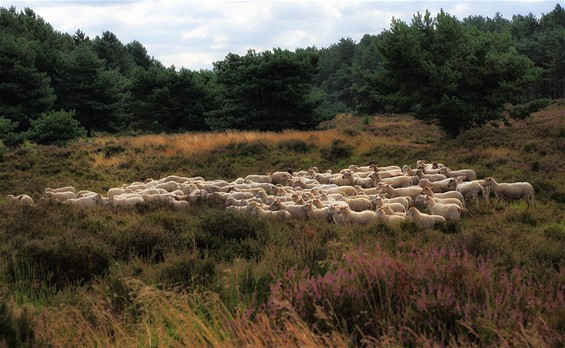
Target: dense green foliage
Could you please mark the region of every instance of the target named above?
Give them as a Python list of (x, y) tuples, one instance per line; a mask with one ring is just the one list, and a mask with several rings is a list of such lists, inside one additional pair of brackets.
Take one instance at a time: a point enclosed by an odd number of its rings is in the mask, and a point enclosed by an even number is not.
[(523, 107), (513, 113), (503, 108), (504, 103), (518, 105), (542, 98), (562, 98), (565, 92), (565, 66), (563, 62), (565, 23), (565, 10), (558, 4), (554, 9), (540, 18), (518, 15), (507, 21), (497, 14), (493, 19), (474, 16), (460, 20), (442, 12), (435, 18), (418, 14), (410, 25), (394, 20), (390, 28), (377, 35), (367, 34), (357, 43), (348, 37), (326, 48), (298, 49), (294, 52), (277, 48), (263, 52), (250, 51), (244, 56), (228, 53), (223, 61), (214, 62), (214, 70), (194, 71), (165, 66), (150, 56), (139, 41), (124, 44), (112, 33), (107, 31), (91, 39), (79, 29), (72, 35), (59, 33), (29, 8), (19, 12), (14, 7), (0, 9), (0, 117), (10, 120), (15, 129), (1, 136), (4, 143), (11, 146), (26, 139), (31, 123), (45, 112), (74, 110), (76, 118), (91, 136), (93, 132), (175, 132), (232, 129), (279, 130), (290, 128), (307, 129), (338, 113), (371, 114), (382, 112), (413, 112), (420, 118), (438, 123), (447, 134), (453, 135), (464, 129), (530, 110)]

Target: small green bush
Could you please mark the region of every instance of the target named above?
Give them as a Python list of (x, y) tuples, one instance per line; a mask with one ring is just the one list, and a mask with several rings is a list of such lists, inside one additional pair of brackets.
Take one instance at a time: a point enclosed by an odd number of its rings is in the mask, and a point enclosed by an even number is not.
[(0, 345), (7, 347), (34, 347), (36, 342), (35, 338), (33, 317), (29, 311), (25, 310), (18, 314), (16, 314), (11, 305), (4, 299), (0, 299)]
[(29, 131), (29, 138), (39, 144), (64, 146), (70, 141), (82, 136), (86, 136), (86, 130), (81, 126), (79, 121), (74, 118), (76, 112), (72, 111), (65, 111), (61, 110), (42, 114), (38, 119), (31, 122), (31, 127)]
[(160, 264), (158, 277), (160, 282), (169, 285), (177, 285), (185, 288), (197, 285), (201, 285), (204, 286), (209, 283), (216, 273), (215, 267), (216, 263), (213, 258), (200, 258), (192, 254), (188, 255), (182, 254), (180, 255), (171, 255), (166, 258), (164, 262)]
[(313, 147), (302, 140), (292, 139), (280, 142), (277, 146), (279, 149), (287, 151), (291, 151), (299, 153), (307, 153)]

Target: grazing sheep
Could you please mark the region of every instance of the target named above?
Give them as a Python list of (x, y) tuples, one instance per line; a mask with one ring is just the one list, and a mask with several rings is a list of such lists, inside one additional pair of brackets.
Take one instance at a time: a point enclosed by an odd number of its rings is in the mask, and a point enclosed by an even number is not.
[(292, 179), (292, 175), (287, 172), (273, 172), (268, 174), (271, 176), (271, 183), (275, 184), (288, 185), (288, 181)]
[(248, 175), (244, 178), (244, 182), (247, 183), (266, 183), (271, 184), (272, 182), (272, 173), (269, 173), (265, 175)]
[(347, 197), (343, 197), (341, 200), (347, 203), (352, 210), (355, 211), (360, 212), (366, 210), (370, 210), (372, 205), (371, 201), (369, 198), (361, 197), (353, 197), (351, 198)]
[(112, 196), (114, 197), (109, 197), (105, 204), (115, 207), (133, 208), (137, 206), (137, 205), (144, 204), (145, 202), (143, 198), (135, 196), (122, 198), (118, 196)]
[(261, 207), (252, 205), (252, 207), (250, 215), (264, 220), (279, 221), (289, 220), (292, 219), (292, 215), (288, 211), (284, 210), (279, 210), (273, 211), (269, 210), (265, 210)]
[(484, 180), (485, 186), (491, 187), (496, 197), (495, 206), (499, 200), (513, 200), (524, 199), (529, 208), (531, 200), (535, 204), (534, 192), (534, 188), (530, 183), (526, 182), (504, 183), (498, 183), (494, 178), (490, 177)]
[(430, 182), (434, 182), (441, 181), (447, 179), (447, 178), (445, 175), (441, 174), (425, 174), (422, 169), (418, 169), (416, 172), (416, 174), (419, 178), (420, 180), (425, 179), (429, 180)]
[(27, 206), (33, 206), (34, 202), (32, 197), (26, 194), (22, 194), (15, 196), (11, 195), (7, 195), (7, 199), (8, 203), (12, 205)]
[(422, 214), (417, 208), (411, 207), (406, 214), (406, 220), (414, 223), (418, 226), (424, 228), (432, 228), (436, 224), (440, 223), (444, 223), (447, 221), (443, 216), (437, 215)]
[(87, 196), (76, 198), (71, 198), (64, 201), (64, 203), (86, 208), (89, 208), (97, 206), (101, 204), (103, 199), (101, 195), (97, 194), (93, 196)]
[(422, 196), (425, 197), (425, 203), (429, 209), (432, 214), (437, 215), (443, 216), (447, 220), (460, 220), (461, 212), (465, 210), (459, 206), (460, 205), (447, 203), (447, 204), (442, 203), (438, 203), (430, 196)]
[(479, 205), (479, 201), (478, 197), (481, 196), (488, 200), (484, 187), (477, 181), (463, 182), (460, 177), (452, 180), (455, 180), (456, 187), (456, 191), (460, 192), (463, 196), (465, 200), (474, 199), (478, 208)]
[(375, 213), (377, 217), (378, 221), (384, 222), (387, 225), (392, 226), (396, 226), (400, 224), (404, 221), (405, 221), (405, 217), (400, 215), (392, 214), (387, 214), (383, 209), (379, 208), (378, 208)]
[(420, 195), (423, 189), (419, 186), (413, 186), (398, 188), (394, 188), (387, 184), (381, 184), (381, 192), (387, 194), (389, 198), (401, 197), (405, 196), (410, 197), (413, 201), (419, 195)]
[(69, 199), (76, 198), (76, 194), (70, 191), (57, 192), (51, 191), (46, 191), (44, 195), (44, 197), (50, 201), (55, 202), (63, 202)]
[(421, 179), (417, 186), (419, 186), (423, 188), (430, 187), (434, 193), (440, 193), (455, 190), (456, 186), (455, 179), (449, 178), (450, 179), (446, 179), (438, 181), (432, 182), (427, 179)]
[(432, 189), (430, 187), (426, 187), (422, 192), (423, 195), (431, 196), (435, 198), (443, 199), (448, 198), (453, 198), (457, 199), (461, 202), (461, 206), (465, 208), (465, 199), (463, 195), (458, 191), (449, 191), (441, 193), (434, 193)]
[(302, 209), (305, 210), (308, 219), (312, 220), (332, 222), (333, 221), (330, 208), (328, 206), (324, 206), (320, 208), (316, 207), (313, 203), (308, 203), (304, 205)]
[(387, 178), (382, 178), (380, 174), (381, 173), (375, 172), (368, 176), (373, 180), (373, 186), (376, 187), (380, 182), (385, 183), (395, 188), (406, 187), (412, 186), (412, 181), (409, 177), (401, 175), (402, 176), (398, 176)]
[(336, 223), (350, 223), (361, 224), (366, 225), (378, 221), (376, 213), (372, 211), (368, 210), (361, 212), (357, 212), (353, 211), (348, 207), (341, 207), (333, 206), (329, 209), (333, 218)]
[(431, 197), (436, 203), (450, 204), (454, 204), (459, 206), (459, 207), (463, 208), (464, 206), (463, 202), (457, 198), (439, 198), (432, 195), (426, 195), (424, 194), (417, 197), (415, 203), (424, 205), (426, 202), (427, 197)]
[(51, 188), (46, 188), (45, 191), (45, 193), (50, 192), (69, 192), (76, 193), (76, 189), (72, 186), (67, 186), (63, 187), (53, 189)]
[(347, 196), (356, 196), (357, 192), (355, 188), (351, 186), (340, 186), (336, 187), (331, 187), (325, 190), (327, 194), (339, 194)]
[(439, 168), (439, 173), (444, 175), (448, 178), (464, 177), (466, 181), (471, 181), (476, 180), (476, 174), (472, 169), (451, 170), (449, 167)]
[(381, 209), (385, 207), (389, 207), (392, 211), (397, 212), (405, 213), (406, 211), (406, 207), (402, 203), (394, 202), (385, 203), (385, 199), (381, 196), (376, 196), (372, 198), (371, 198), (370, 202), (372, 203), (372, 207), (370, 208)]
[(285, 210), (289, 212), (293, 217), (301, 219), (307, 219), (307, 215), (303, 208), (302, 209), (303, 205), (289, 204), (288, 205), (284, 204), (279, 200), (274, 201), (269, 207), (269, 210), (274, 211), (281, 210)]

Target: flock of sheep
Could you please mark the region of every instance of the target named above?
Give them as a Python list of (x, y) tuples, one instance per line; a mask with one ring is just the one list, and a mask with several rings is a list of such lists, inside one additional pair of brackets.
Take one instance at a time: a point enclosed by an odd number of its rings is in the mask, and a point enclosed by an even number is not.
[[(422, 227), (429, 227), (447, 220), (459, 220), (467, 202), (474, 199), (478, 207), (480, 198), (489, 204), (489, 195), (493, 191), (497, 202), (502, 199), (524, 199), (528, 205), (534, 200), (534, 189), (528, 182), (498, 183), (492, 178), (477, 180), (475, 172), (470, 169), (452, 170), (439, 163), (428, 164), (423, 161), (416, 161), (416, 170), (407, 165), (402, 167), (394, 166), (381, 167), (374, 164), (367, 166), (352, 165), (338, 173), (320, 172), (316, 167), (300, 172), (287, 171), (271, 172), (264, 175), (249, 175), (231, 182), (220, 180), (208, 181), (201, 177), (185, 177), (173, 175), (157, 180), (149, 179), (144, 182), (136, 182), (109, 189), (106, 195), (90, 191), (78, 191), (73, 187), (47, 188), (41, 200), (87, 207), (103, 205), (118, 207), (130, 207), (155, 202), (171, 205), (180, 209), (186, 208), (194, 203), (210, 200), (221, 201), (226, 207), (261, 219), (282, 220), (294, 218), (327, 221), (342, 224), (352, 223), (367, 224), (378, 222), (394, 225), (406, 220), (411, 221)], [(15, 205), (34, 206), (34, 201), (29, 195), (23, 194), (17, 196), (7, 195), (8, 202)]]

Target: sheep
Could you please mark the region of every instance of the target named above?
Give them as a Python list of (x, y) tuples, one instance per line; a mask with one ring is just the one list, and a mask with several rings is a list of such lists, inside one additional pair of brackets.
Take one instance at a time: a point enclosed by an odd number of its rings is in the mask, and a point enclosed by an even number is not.
[(32, 197), (26, 194), (22, 194), (15, 196), (11, 195), (7, 195), (7, 199), (8, 203), (12, 205), (27, 206), (33, 206), (34, 202)]
[(348, 179), (351, 186), (352, 186), (358, 185), (364, 188), (369, 188), (374, 187), (374, 181), (370, 176), (372, 173), (371, 172), (369, 176), (369, 177), (363, 178), (360, 177), (354, 173), (350, 172), (343, 174), (343, 178)]
[(412, 186), (412, 182), (410, 178), (406, 176), (399, 176), (388, 178), (382, 178), (380, 174), (376, 172), (368, 176), (373, 180), (373, 185), (375, 188), (378, 184), (380, 182), (388, 184), (395, 188), (406, 187)]
[(294, 205), (296, 204), (289, 205), (291, 204), (287, 205), (284, 204), (279, 200), (274, 201), (269, 207), (269, 210), (273, 211), (280, 210), (285, 210), (289, 212), (293, 217), (301, 219), (307, 219), (307, 217), (306, 212), (302, 209), (302, 205)]
[(169, 197), (168, 201), (165, 201), (168, 203), (176, 209), (178, 210), (187, 209), (189, 208), (189, 202), (185, 200), (177, 200), (173, 197)]
[(436, 224), (440, 223), (444, 223), (447, 221), (443, 216), (437, 215), (422, 214), (417, 208), (411, 207), (406, 214), (406, 220), (415, 223), (418, 227), (425, 228), (432, 228)]
[(419, 195), (420, 195), (423, 189), (419, 186), (413, 186), (398, 188), (394, 188), (387, 184), (382, 184), (381, 189), (382, 193), (386, 193), (390, 199), (391, 198), (402, 196), (407, 196), (414, 200)]
[(445, 175), (441, 174), (425, 174), (422, 169), (418, 169), (416, 172), (416, 174), (419, 178), (420, 180), (425, 179), (429, 180), (430, 182), (434, 182), (441, 181), (447, 179), (447, 178)]
[[(431, 195), (428, 197), (431, 197), (436, 203), (451, 204), (455, 204), (462, 208), (464, 208), (464, 203), (460, 200), (457, 198), (439, 198)], [(425, 204), (428, 195), (423, 194), (417, 197), (415, 203), (418, 204)]]
[(351, 172), (347, 171), (345, 173), (337, 177), (333, 177), (329, 179), (329, 184), (334, 184), (338, 186), (345, 186), (352, 185), (352, 183), (349, 178), (351, 177), (350, 173)]
[(376, 165), (377, 164), (372, 164), (368, 167), (372, 170), (376, 172), (386, 171), (395, 172), (401, 172), (401, 168), (397, 166), (392, 165), (390, 166), (385, 166), (381, 167)]
[(504, 183), (498, 183), (494, 178), (490, 177), (484, 180), (486, 186), (492, 188), (496, 197), (495, 206), (499, 200), (505, 200), (510, 199), (514, 200), (519, 199), (524, 199), (528, 207), (530, 206), (530, 201), (536, 204), (534, 196), (534, 188), (530, 183), (526, 182)]
[(160, 183), (175, 182), (179, 184), (185, 183), (186, 182), (205, 181), (204, 178), (199, 176), (195, 177), (185, 177), (173, 175), (170, 175), (166, 177), (159, 180), (157, 181)]
[(450, 168), (446, 167), (439, 169), (439, 173), (444, 175), (448, 178), (455, 178), (461, 176), (465, 177), (465, 180), (470, 181), (476, 180), (476, 174), (473, 170), (469, 169), (464, 169), (452, 171)]
[(273, 172), (268, 174), (271, 176), (271, 183), (276, 184), (288, 185), (288, 181), (292, 179), (292, 175), (287, 172)]
[(355, 188), (351, 186), (339, 186), (337, 187), (331, 187), (325, 190), (327, 194), (332, 194), (336, 193), (347, 196), (356, 196), (357, 192)]
[(483, 196), (487, 201), (488, 199), (486, 194), (485, 189), (481, 183), (477, 181), (463, 182), (461, 178), (458, 178), (454, 181), (456, 185), (456, 191), (461, 193), (465, 200), (470, 199), (474, 199), (478, 208), (479, 202), (478, 196)]
[(375, 213), (377, 217), (378, 221), (384, 222), (386, 225), (393, 226), (398, 225), (404, 221), (405, 221), (405, 217), (400, 215), (390, 214), (385, 213), (384, 209), (378, 208)]
[(361, 212), (357, 212), (353, 211), (348, 207), (342, 207), (332, 206), (330, 209), (331, 214), (335, 222), (340, 223), (354, 223), (366, 225), (374, 222), (378, 221), (376, 213), (372, 211), (368, 210)]
[(272, 182), (272, 173), (268, 173), (265, 175), (248, 175), (244, 178), (244, 182), (247, 183), (252, 183), (250, 182), (259, 183), (266, 183), (271, 184)]
[(434, 193), (432, 189), (430, 187), (426, 187), (422, 192), (423, 195), (431, 196), (435, 198), (443, 199), (448, 198), (454, 198), (460, 201), (462, 207), (465, 207), (465, 199), (463, 195), (458, 191), (449, 191), (441, 193)]
[(50, 192), (69, 192), (76, 193), (76, 189), (72, 186), (67, 186), (63, 187), (53, 189), (51, 188), (46, 188), (45, 191), (45, 193)]
[(72, 198), (76, 198), (75, 192), (67, 191), (62, 192), (46, 191), (44, 197), (47, 199), (53, 202), (63, 202), (67, 200)]
[(313, 203), (308, 203), (304, 205), (303, 205), (302, 209), (306, 212), (308, 219), (313, 220), (332, 222), (333, 220), (331, 214), (330, 209), (328, 206), (324, 206), (320, 208), (316, 207)]
[(370, 199), (362, 197), (355, 197), (349, 198), (344, 196), (341, 200), (346, 202), (353, 211), (357, 211), (358, 212), (371, 209), (372, 204)]
[(437, 215), (443, 216), (447, 220), (459, 220), (461, 215), (461, 211), (467, 211), (456, 204), (450, 204), (438, 203), (430, 196), (422, 196), (425, 197), (425, 203), (429, 209), (432, 214)]
[(98, 194), (98, 193), (88, 190), (81, 190), (75, 193), (77, 198), (84, 197), (93, 196)]
[(356, 188), (357, 194), (362, 194), (373, 195), (377, 194), (381, 192), (380, 189), (375, 187), (371, 188), (364, 188), (358, 185), (354, 185), (355, 190)]
[(97, 194), (93, 196), (88, 196), (76, 198), (71, 198), (64, 201), (64, 203), (73, 205), (81, 207), (88, 208), (97, 206), (101, 204), (103, 200), (102, 196), (99, 194)]
[(371, 201), (371, 208), (375, 207), (375, 210), (380, 208), (389, 207), (392, 211), (397, 212), (405, 213), (406, 211), (406, 206), (401, 203), (395, 202), (385, 203), (384, 197), (380, 196), (376, 196), (372, 198), (371, 197), (370, 203)]
[(143, 198), (141, 197), (134, 196), (130, 197), (121, 198), (117, 196), (112, 196), (114, 197), (109, 197), (107, 201), (106, 202), (107, 205), (110, 205), (116, 207), (133, 208), (137, 206), (137, 205), (144, 204), (145, 202)]
[(434, 193), (440, 193), (455, 190), (456, 186), (455, 179), (449, 178), (450, 179), (446, 179), (439, 181), (432, 182), (427, 179), (421, 179), (417, 186), (419, 186), (423, 188), (430, 187)]
[(265, 210), (259, 206), (251, 205), (251, 210), (250, 215), (256, 217), (260, 219), (277, 221), (281, 221), (288, 220), (292, 219), (292, 215), (288, 211), (284, 210), (270, 211), (272, 210)]

